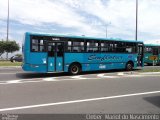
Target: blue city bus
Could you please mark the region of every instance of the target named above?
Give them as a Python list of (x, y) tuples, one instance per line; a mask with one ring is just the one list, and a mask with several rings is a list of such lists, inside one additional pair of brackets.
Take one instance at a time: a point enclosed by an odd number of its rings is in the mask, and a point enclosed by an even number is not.
[(160, 65), (160, 45), (152, 44), (145, 44), (144, 47), (145, 45), (144, 50), (144, 63), (148, 65)]
[(103, 38), (97, 38), (81, 36), (56, 35), (54, 34), (45, 34), (31, 33), (27, 32), (25, 34), (23, 46), (23, 58), (24, 56), (22, 67), (24, 71), (29, 71), (46, 73), (51, 72), (68, 72), (73, 75), (79, 74), (80, 72), (85, 71), (109, 70), (114, 69), (121, 69), (132, 70), (138, 67), (143, 67), (143, 51), (144, 47), (143, 42), (134, 41), (126, 40), (119, 40)]

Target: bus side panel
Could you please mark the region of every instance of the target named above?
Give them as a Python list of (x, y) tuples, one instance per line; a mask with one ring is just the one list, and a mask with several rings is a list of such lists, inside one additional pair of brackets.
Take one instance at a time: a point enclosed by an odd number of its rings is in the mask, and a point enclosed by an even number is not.
[(46, 60), (47, 56), (47, 53), (39, 53), (35, 52), (37, 53), (30, 52), (30, 54), (28, 54), (28, 57), (27, 62), (23, 67), (24, 70), (27, 71), (44, 72), (47, 72), (47, 58)]
[[(150, 57), (154, 56), (156, 56), (151, 53), (145, 53), (144, 56), (144, 63), (151, 64), (153, 64), (153, 62), (152, 58)], [(158, 60), (157, 60), (154, 61), (156, 65), (158, 62)], [(157, 57), (158, 57), (158, 56), (157, 55)]]
[(65, 56), (65, 70), (67, 73), (69, 65), (74, 62), (77, 62), (81, 64), (82, 66), (82, 71), (99, 70), (103, 70), (120, 69), (124, 69), (126, 65), (126, 64), (128, 61), (132, 61), (134, 64), (134, 68), (138, 67), (137, 66), (137, 54), (111, 54), (107, 53), (109, 54), (103, 53), (66, 53)]

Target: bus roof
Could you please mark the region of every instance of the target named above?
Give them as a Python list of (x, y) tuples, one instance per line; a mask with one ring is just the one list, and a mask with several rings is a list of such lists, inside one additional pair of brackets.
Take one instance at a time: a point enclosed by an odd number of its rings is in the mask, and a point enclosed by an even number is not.
[(124, 40), (120, 39), (116, 38), (118, 39), (110, 38), (101, 38), (95, 37), (81, 36), (68, 35), (64, 35), (60, 34), (62, 35), (58, 34), (46, 33), (39, 33), (27, 32), (24, 34), (31, 35), (44, 36), (50, 36), (63, 37), (74, 38), (87, 39), (98, 40), (96, 39), (101, 40), (117, 41), (131, 42), (142, 43), (144, 42), (142, 41), (128, 40)]
[(144, 46), (157, 47), (159, 47), (160, 45), (160, 44), (144, 44)]

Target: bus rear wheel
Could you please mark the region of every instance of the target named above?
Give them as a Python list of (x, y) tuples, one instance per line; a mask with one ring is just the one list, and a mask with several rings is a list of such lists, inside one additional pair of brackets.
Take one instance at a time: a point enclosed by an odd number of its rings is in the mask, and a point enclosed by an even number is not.
[(126, 65), (126, 70), (128, 71), (132, 71), (133, 69), (133, 63), (132, 62), (128, 62)]
[(69, 68), (69, 73), (72, 75), (76, 75), (80, 73), (81, 72), (81, 68), (79, 64), (71, 64)]

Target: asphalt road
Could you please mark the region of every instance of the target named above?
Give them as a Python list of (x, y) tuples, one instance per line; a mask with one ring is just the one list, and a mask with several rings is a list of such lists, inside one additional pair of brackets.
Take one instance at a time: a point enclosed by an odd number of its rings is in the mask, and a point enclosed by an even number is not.
[(70, 76), (66, 73), (42, 74), (31, 73), (27, 73), (23, 72), (20, 68), (0, 68), (0, 113), (30, 113), (34, 114), (39, 113), (61, 113), (65, 114), (72, 113), (76, 114), (77, 113), (124, 113), (155, 113), (159, 114), (160, 110), (160, 74), (124, 74), (124, 71), (112, 71), (84, 73), (84, 74), (77, 76)]

